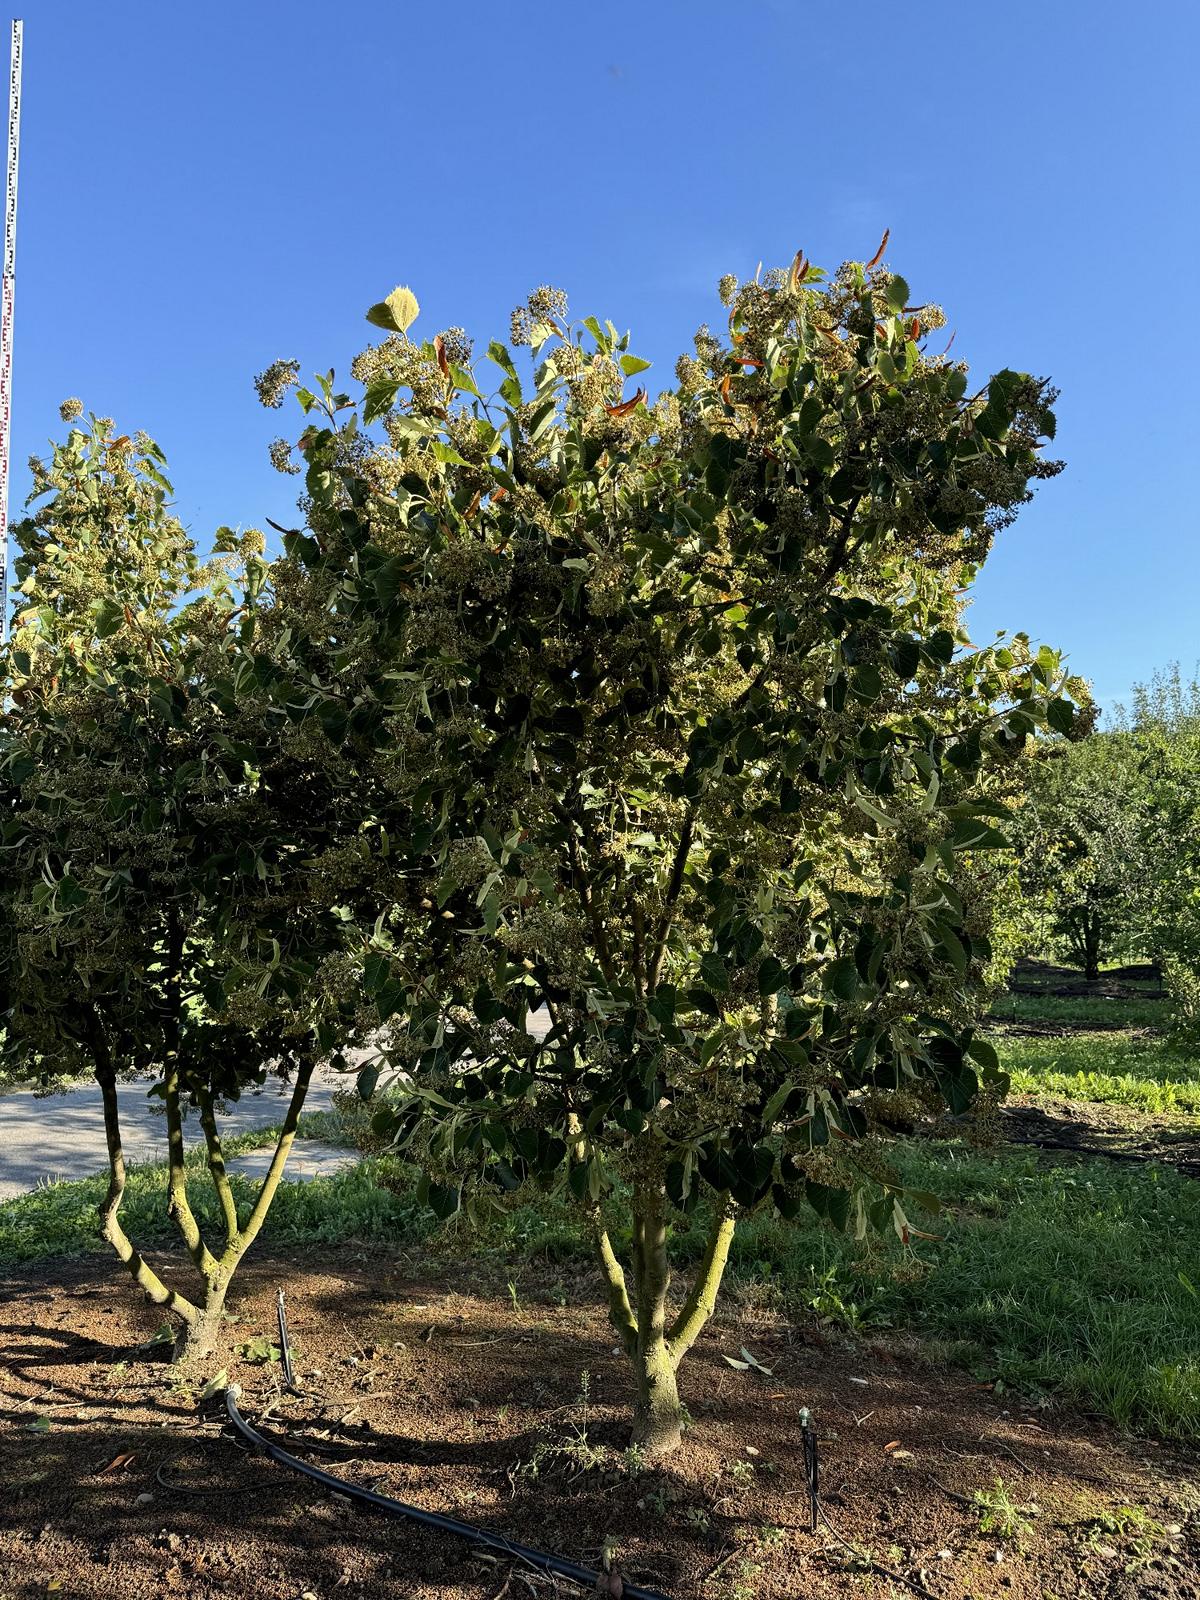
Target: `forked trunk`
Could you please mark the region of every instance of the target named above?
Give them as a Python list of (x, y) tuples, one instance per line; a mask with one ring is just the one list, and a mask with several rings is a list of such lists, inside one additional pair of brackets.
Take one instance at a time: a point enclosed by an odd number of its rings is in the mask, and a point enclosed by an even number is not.
[(209, 1166), (225, 1223), (226, 1247), (215, 1256), (205, 1242), (188, 1197), (178, 1074), (171, 1064), (163, 1075), (168, 1131), (168, 1210), (186, 1245), (204, 1293), (198, 1304), (166, 1286), (125, 1234), (119, 1215), (126, 1184), (115, 1070), (101, 1027), (97, 1025), (90, 1039), (103, 1105), (110, 1174), (108, 1190), (99, 1212), (102, 1233), (151, 1302), (179, 1318), (172, 1359), (189, 1363), (209, 1356), (221, 1337), (227, 1291), (237, 1266), (260, 1232), (284, 1171), (315, 1064), (312, 1055), (301, 1056), (292, 1096), (269, 1168), (245, 1224), (240, 1226), (236, 1201), (225, 1166), (211, 1101), (201, 1101), (201, 1120), (208, 1148)]
[(626, 1279), (601, 1220), (595, 1216), (597, 1253), (608, 1287), (610, 1316), (634, 1371), (635, 1397), (632, 1443), (649, 1456), (665, 1455), (681, 1444), (684, 1415), (676, 1380), (679, 1365), (712, 1315), (735, 1230), (727, 1195), (720, 1195), (705, 1251), (685, 1303), (668, 1331), (665, 1321), (670, 1277), (666, 1246), (666, 1197), (662, 1183), (644, 1179), (635, 1185), (633, 1238), (634, 1302), (630, 1299)]

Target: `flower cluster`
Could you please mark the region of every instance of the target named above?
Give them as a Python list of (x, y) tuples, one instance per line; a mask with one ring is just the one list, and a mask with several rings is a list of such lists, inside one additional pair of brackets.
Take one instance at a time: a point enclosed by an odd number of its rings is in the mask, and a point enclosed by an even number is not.
[(299, 372), (299, 361), (277, 359), (255, 377), (254, 384), (260, 403), (266, 408), (279, 409), (287, 392), (297, 383)]

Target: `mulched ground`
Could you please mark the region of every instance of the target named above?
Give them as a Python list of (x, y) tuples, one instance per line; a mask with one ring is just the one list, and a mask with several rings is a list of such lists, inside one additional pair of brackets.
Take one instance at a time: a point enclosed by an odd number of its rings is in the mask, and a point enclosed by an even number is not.
[[(664, 1464), (638, 1470), (625, 1459), (625, 1377), (591, 1277), (553, 1269), (521, 1276), (516, 1314), (506, 1288), (479, 1266), (344, 1249), (246, 1263), (230, 1342), (273, 1333), (275, 1286), (286, 1286), (304, 1400), (281, 1396), (277, 1366), (230, 1360), (247, 1415), (315, 1463), (362, 1483), (598, 1567), (607, 1548), (618, 1571), (669, 1596), (737, 1600), (904, 1595), (1182, 1600), (1200, 1593), (1200, 1472), (1187, 1455), (1068, 1414), (1028, 1413), (958, 1374), (926, 1365), (900, 1341), (855, 1344), (825, 1329), (795, 1327), (763, 1306), (731, 1303), (684, 1367), (684, 1397), (694, 1419), (682, 1449)], [(449, 1538), (357, 1508), (241, 1447), (226, 1424), (197, 1405), (199, 1387), (143, 1348), (159, 1318), (97, 1257), (8, 1281), (0, 1315), (0, 1600), (142, 1600), (150, 1595), (335, 1600), (339, 1595), (435, 1600), (548, 1600), (581, 1592)], [(796, 1417), (805, 1404), (819, 1423), (825, 1507), (850, 1551), (826, 1528), (810, 1532)], [(1029, 1526), (1015, 1538), (982, 1532), (973, 1494), (1001, 1479)], [(769, 1377), (725, 1364), (743, 1343), (772, 1372)]]

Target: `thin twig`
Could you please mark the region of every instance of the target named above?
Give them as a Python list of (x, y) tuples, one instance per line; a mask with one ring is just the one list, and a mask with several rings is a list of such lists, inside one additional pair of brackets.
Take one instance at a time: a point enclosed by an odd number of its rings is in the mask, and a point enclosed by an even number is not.
[(993, 1436), (985, 1435), (981, 1436), (980, 1442), (993, 1443), (1010, 1456), (1026, 1474), (1033, 1475), (1033, 1469), (1005, 1442)]
[(951, 1500), (968, 1507), (971, 1503), (970, 1499), (955, 1491), (952, 1491), (931, 1474), (925, 1474), (928, 1481)]

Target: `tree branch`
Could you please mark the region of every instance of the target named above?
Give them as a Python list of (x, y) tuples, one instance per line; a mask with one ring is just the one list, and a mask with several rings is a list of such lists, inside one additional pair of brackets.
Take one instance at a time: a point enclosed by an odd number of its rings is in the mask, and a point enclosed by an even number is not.
[(595, 1234), (597, 1253), (608, 1290), (610, 1320), (621, 1338), (626, 1353), (632, 1358), (636, 1355), (638, 1344), (638, 1323), (630, 1301), (624, 1272), (612, 1248), (608, 1234), (598, 1214), (595, 1219)]
[(687, 861), (694, 835), (695, 811), (690, 808), (682, 827), (660, 916), (655, 932), (651, 959), (647, 976), (647, 990), (650, 995), (655, 992), (661, 971), (674, 911), (682, 887)]
[(667, 1342), (672, 1361), (678, 1366), (713, 1314), (735, 1229), (735, 1222), (730, 1210), (728, 1194), (723, 1194), (711, 1227), (704, 1255), (698, 1267), (688, 1296), (669, 1332)]
[(208, 1165), (222, 1214), (227, 1245), (231, 1244), (238, 1238), (239, 1228), (236, 1202), (225, 1166), (222, 1148), (210, 1093), (199, 1096), (200, 1118), (208, 1151)]
[(165, 1074), (163, 1084), (168, 1136), (168, 1184), (169, 1192), (168, 1213), (175, 1222), (197, 1270), (208, 1281), (218, 1264), (206, 1245), (188, 1199), (176, 1052), (172, 1052), (172, 1058)]
[[(239, 1232), (233, 1257), (235, 1261), (251, 1246), (260, 1231), (282, 1177), (293, 1142), (300, 1114), (315, 1065), (315, 1056), (306, 1052), (300, 1056), (293, 1092), (272, 1159), (245, 1227)], [(226, 1260), (232, 1252), (226, 1251)]]
[(118, 1218), (126, 1183), (126, 1171), (120, 1128), (115, 1073), (107, 1056), (107, 1048), (93, 1038), (91, 1044), (101, 1091), (110, 1176), (107, 1193), (99, 1209), (101, 1233), (151, 1302), (175, 1313), (189, 1326), (201, 1315), (196, 1305), (164, 1284), (129, 1239)]

